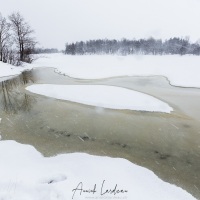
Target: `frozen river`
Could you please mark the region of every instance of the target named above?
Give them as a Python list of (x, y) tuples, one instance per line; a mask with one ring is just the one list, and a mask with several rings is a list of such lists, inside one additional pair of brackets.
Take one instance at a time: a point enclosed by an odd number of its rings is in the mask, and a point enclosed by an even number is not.
[[(151, 170), (162, 179), (168, 182), (176, 184), (186, 190), (200, 200), (200, 104), (200, 89), (190, 88), (183, 88), (171, 86), (166, 78), (158, 76), (146, 77), (122, 77), (97, 80), (80, 80), (57, 74), (50, 68), (34, 69), (29, 72), (25, 72), (18, 77), (2, 82), (0, 86), (0, 118), (2, 118), (0, 130), (0, 134), (3, 140), (15, 140), (21, 143), (31, 144), (45, 156), (51, 156), (62, 153), (77, 152), (85, 152), (90, 154), (125, 158), (132, 162), (145, 167)], [(142, 92), (153, 96), (169, 104), (175, 110), (170, 114), (132, 111), (124, 110), (115, 110), (92, 107), (66, 101), (57, 100), (38, 95), (33, 94), (25, 90), (26, 86), (39, 83), (58, 84), (97, 84), (118, 86)]]

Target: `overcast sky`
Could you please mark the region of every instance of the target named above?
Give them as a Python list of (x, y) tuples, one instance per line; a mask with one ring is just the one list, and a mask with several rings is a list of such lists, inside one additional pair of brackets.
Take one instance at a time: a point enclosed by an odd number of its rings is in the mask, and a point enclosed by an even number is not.
[(63, 49), (66, 42), (103, 38), (115, 39), (128, 38), (147, 38), (151, 36), (164, 39), (175, 36), (184, 37), (189, 36), (192, 41), (196, 41), (200, 39), (200, 0), (0, 0), (0, 12), (5, 16), (14, 11), (19, 11), (35, 30), (37, 39), (41, 46), (49, 48), (52, 47)]

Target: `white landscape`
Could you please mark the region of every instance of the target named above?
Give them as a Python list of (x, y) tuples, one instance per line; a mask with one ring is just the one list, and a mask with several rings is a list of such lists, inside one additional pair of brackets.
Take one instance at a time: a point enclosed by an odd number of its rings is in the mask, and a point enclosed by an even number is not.
[(20, 74), (24, 70), (41, 67), (50, 67), (55, 68), (55, 72), (69, 76), (73, 78), (84, 79), (100, 79), (123, 76), (163, 76), (167, 78), (171, 84), (175, 86), (186, 87), (200, 87), (200, 81), (199, 77), (200, 69), (199, 65), (200, 61), (200, 57), (198, 56), (187, 55), (183, 56), (177, 55), (165, 55), (161, 56), (145, 55), (118, 56), (114, 55), (97, 55), (75, 56), (66, 55), (59, 53), (61, 54), (46, 54), (38, 56), (34, 56), (38, 59), (32, 64), (23, 64), (24, 67), (15, 67), (11, 65), (0, 62), (0, 77), (16, 75)]
[[(58, 155), (54, 157), (45, 158), (31, 146), (20, 144), (14, 141), (0, 141), (0, 158), (1, 162), (0, 169), (0, 194), (1, 200), (63, 200), (70, 199), (79, 200), (87, 198), (85, 197), (92, 198), (118, 198), (145, 200), (193, 200), (194, 198), (184, 190), (161, 180), (149, 170), (131, 163), (125, 159), (93, 156), (79, 153)], [(71, 192), (74, 189), (93, 190), (96, 183), (96, 193), (84, 193), (80, 194), (80, 190)], [(109, 190), (114, 190), (116, 185), (117, 184), (116, 190), (111, 193), (102, 194)], [(127, 192), (115, 194), (118, 190), (126, 190)], [(79, 186), (78, 185), (81, 181), (83, 185)]]
[[(84, 154), (73, 154), (61, 155), (51, 158), (44, 158), (35, 150), (32, 147), (9, 141), (0, 141), (0, 153), (1, 166), (0, 195), (3, 200), (11, 199), (15, 200), (38, 199), (68, 199), (72, 197), (72, 188), (76, 186), (80, 181), (84, 181), (89, 188), (96, 180), (100, 186), (102, 177), (110, 181), (107, 185), (110, 189), (115, 182), (119, 180), (123, 187), (128, 189), (127, 199), (149, 199), (184, 200), (195, 199), (185, 191), (177, 187), (164, 182), (157, 177), (150, 171), (130, 163), (126, 160), (101, 157), (96, 157)], [(24, 67), (16, 67), (1, 63), (0, 72), (0, 77), (17, 75), (24, 70), (41, 67), (54, 67), (56, 72), (75, 78), (84, 79), (97, 79), (121, 76), (164, 76), (168, 78), (171, 84), (188, 87), (200, 87), (200, 82), (198, 77), (199, 71), (198, 67), (200, 59), (194, 56), (129, 56), (125, 57), (121, 56), (67, 56), (60, 54), (44, 55), (31, 65), (25, 64)], [(43, 84), (30, 86), (26, 88), (31, 92), (50, 97), (94, 106), (115, 109), (123, 109), (160, 112), (170, 113), (173, 109), (167, 104), (155, 98), (145, 94), (123, 88), (110, 86), (56, 85), (47, 85)], [(84, 195), (81, 196), (77, 194), (74, 199), (84, 199)], [(120, 175), (116, 175), (120, 171), (124, 172)], [(48, 181), (56, 182), (48, 185)], [(97, 167), (101, 164), (101, 170)]]
[(71, 77), (81, 79), (98, 79), (114, 77), (123, 76), (164, 76), (169, 80), (172, 85), (184, 87), (200, 87), (200, 81), (199, 77), (200, 69), (200, 57), (198, 56), (187, 55), (183, 56), (177, 55), (165, 55), (161, 56), (157, 55), (133, 55), (127, 56), (105, 55), (98, 55), (72, 56), (60, 54), (56, 54), (52, 55), (44, 55), (42, 56), (34, 62), (33, 66), (38, 67), (52, 67), (56, 69), (56, 71)]
[[(67, 199), (72, 198), (72, 189), (82, 180), (87, 188), (96, 183), (101, 186), (102, 178), (108, 180), (107, 187), (111, 187), (120, 180), (120, 184), (129, 191), (125, 196), (129, 199), (148, 199), (185, 200), (194, 199), (191, 195), (176, 186), (165, 183), (148, 170), (130, 163), (126, 160), (103, 157), (97, 157), (84, 154), (68, 154), (50, 158), (44, 158), (32, 147), (9, 141), (0, 141), (1, 176), (0, 185), (0, 195), (3, 200), (11, 199), (15, 200), (38, 199), (44, 200), (45, 199)], [(105, 78), (114, 76), (137, 75), (167, 75), (166, 70), (169, 74), (168, 79), (172, 74), (176, 74), (179, 68), (173, 71), (167, 70), (166, 66), (165, 59), (170, 57), (158, 57), (156, 63), (156, 58), (150, 57), (148, 58), (140, 57), (98, 56), (74, 57), (58, 54), (53, 56), (48, 54), (46, 58), (40, 58), (32, 66), (24, 67), (24, 69), (29, 69), (33, 67), (54, 67), (56, 70), (75, 78)], [(123, 88), (108, 86), (97, 86), (51, 85), (47, 85), (43, 84), (30, 86), (26, 89), (32, 92), (54, 98), (76, 102), (88, 105), (116, 109), (123, 109), (153, 111), (170, 113), (173, 109), (165, 103), (151, 96)], [(20, 73), (21, 68), (10, 66), (11, 75)], [(197, 70), (192, 79), (186, 85), (191, 87), (195, 79), (195, 86), (199, 86), (196, 78)], [(184, 86), (184, 78), (180, 75), (177, 81), (173, 82)], [(1, 76), (8, 76), (9, 72), (3, 70), (7, 68), (0, 67)], [(185, 58), (172, 56), (170, 60), (176, 59), (184, 63)], [(197, 67), (197, 58), (188, 56), (186, 59), (194, 59), (194, 68)], [(84, 193), (81, 197), (77, 192), (74, 199), (84, 199)], [(149, 59), (158, 65), (153, 65), (147, 61)], [(48, 185), (49, 180), (54, 182)], [(136, 63), (143, 65), (135, 66)], [(144, 74), (145, 68), (148, 73)], [(146, 68), (143, 64), (146, 63)]]
[(15, 76), (20, 74), (24, 71), (30, 69), (31, 69), (31, 68), (27, 66), (25, 67), (18, 66), (18, 67), (5, 63), (4, 63), (0, 61), (0, 79), (3, 80), (9, 79), (10, 77)]
[(194, 200), (200, 198), (200, 170), (199, 166), (200, 132), (199, 122), (200, 74), (200, 29), (198, 28), (200, 15), (200, 0), (108, 0), (58, 0), (36, 0), (32, 1), (18, 0), (0, 0), (0, 200), (83, 200), (90, 199), (165, 200)]

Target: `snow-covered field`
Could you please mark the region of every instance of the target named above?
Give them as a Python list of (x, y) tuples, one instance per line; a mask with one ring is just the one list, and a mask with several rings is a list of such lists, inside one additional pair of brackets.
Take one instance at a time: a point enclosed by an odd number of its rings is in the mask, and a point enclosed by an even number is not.
[(16, 67), (9, 64), (4, 63), (0, 61), (0, 78), (5, 78), (6, 80), (8, 76), (12, 76), (21, 74), (24, 70), (26, 70), (31, 69), (31, 65), (26, 65), (26, 67)]
[[(58, 199), (62, 200), (66, 200), (72, 199), (73, 195), (76, 200), (86, 199), (86, 197), (92, 197), (95, 199), (115, 199), (113, 198), (132, 200), (134, 199), (141, 200), (193, 200), (194, 198), (184, 190), (173, 185), (166, 183), (161, 180), (154, 174), (150, 171), (142, 167), (136, 165), (124, 159), (93, 156), (85, 154), (71, 154), (59, 155), (55, 157), (45, 158), (31, 146), (25, 145), (12, 141), (0, 141), (0, 200), (54, 200)], [(85, 190), (94, 189), (94, 185), (96, 184), (96, 193), (83, 193), (80, 196), (80, 191), (71, 191), (77, 188), (81, 189), (81, 183), (78, 187), (79, 182), (82, 182), (82, 189)], [(117, 183), (117, 187), (116, 190), (127, 190), (127, 192), (121, 193), (114, 195), (109, 193), (102, 195), (106, 190), (114, 190)], [(101, 183), (105, 180), (104, 184)]]
[(125, 109), (141, 111), (163, 112), (170, 113), (173, 109), (165, 103), (155, 98), (145, 94), (127, 89), (118, 87), (111, 86), (95, 85), (62, 85), (40, 84), (36, 84), (38, 85), (33, 85), (26, 88), (28, 90), (34, 93), (51, 97), (58, 99), (71, 101), (88, 105), (99, 107), (115, 109)]
[(164, 76), (168, 78), (172, 85), (187, 87), (200, 87), (200, 80), (199, 76), (200, 72), (200, 56), (193, 56), (187, 55), (183, 56), (175, 55), (166, 55), (160, 56), (144, 55), (118, 56), (102, 55), (72, 56), (60, 54), (44, 54), (32, 64), (25, 64), (23, 68), (19, 67), (15, 67), (4, 64), (0, 61), (0, 77), (5, 76), (11, 75), (18, 74), (24, 69), (29, 69), (33, 67), (52, 67), (56, 68), (56, 71), (74, 78), (87, 79), (98, 79), (111, 77), (124, 76), (153, 76), (155, 75)]
[(156, 56), (148, 55), (140, 56), (142, 55), (122, 56), (99, 55), (77, 56), (70, 56), (59, 54), (54, 54), (50, 55), (45, 55), (36, 61), (32, 66), (41, 67), (55, 67), (58, 72), (65, 74), (71, 77), (83, 79), (96, 79), (112, 77), (121, 76), (147, 76), (158, 75), (167, 77), (172, 84), (177, 86), (192, 87), (200, 87), (200, 80), (199, 76), (200, 72), (200, 56), (191, 56), (187, 55), (183, 56), (175, 55), (170, 55)]

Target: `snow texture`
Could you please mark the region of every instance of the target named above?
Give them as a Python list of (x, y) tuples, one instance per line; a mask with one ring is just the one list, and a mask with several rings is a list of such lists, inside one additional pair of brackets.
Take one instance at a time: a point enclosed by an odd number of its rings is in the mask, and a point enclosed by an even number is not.
[(97, 79), (113, 77), (122, 76), (154, 76), (158, 75), (167, 77), (172, 85), (186, 87), (200, 87), (200, 80), (199, 76), (200, 72), (200, 56), (193, 56), (187, 55), (183, 56), (175, 55), (166, 55), (160, 56), (156, 55), (133, 55), (129, 56), (103, 55), (71, 56), (60, 54), (53, 54), (51, 55), (47, 55), (40, 58), (34, 63), (35, 67), (41, 66), (42, 67), (52, 67), (56, 68), (56, 71), (74, 78), (83, 79)]
[[(115, 199), (113, 198), (132, 200), (134, 199), (141, 200), (194, 200), (194, 198), (188, 193), (182, 189), (173, 185), (166, 183), (161, 180), (153, 173), (149, 170), (131, 163), (125, 159), (93, 156), (79, 153), (58, 155), (54, 157), (45, 158), (31, 146), (20, 144), (14, 141), (0, 141), (0, 200), (61, 200), (72, 199), (73, 194), (72, 190), (76, 188), (81, 181), (83, 184), (83, 189), (93, 189), (96, 183), (96, 193), (82, 193), (80, 196), (80, 191), (76, 192), (73, 199), (78, 200), (86, 199), (86, 197), (97, 199)], [(105, 181), (102, 191), (103, 193), (107, 189), (114, 189), (117, 183), (117, 189), (129, 191), (127, 193), (113, 194), (106, 194), (101, 197), (101, 188), (104, 179)]]
[(155, 55), (130, 55), (132, 56), (101, 55), (72, 56), (60, 54), (45, 54), (38, 59), (32, 64), (24, 64), (24, 67), (16, 67), (0, 62), (0, 77), (20, 74), (24, 70), (30, 69), (36, 67), (51, 67), (55, 68), (58, 73), (61, 73), (74, 78), (85, 79), (98, 79), (121, 76), (165, 76), (169, 80), (172, 85), (186, 87), (200, 87), (200, 81), (199, 77), (200, 71), (200, 56), (196, 56), (186, 55), (185, 56), (173, 55), (153, 56)]
[(9, 76), (13, 76), (21, 74), (21, 72), (23, 72), (25, 70), (31, 69), (31, 65), (27, 65), (26, 63), (26, 67), (19, 67), (18, 65), (18, 67), (8, 64), (4, 63), (0, 61), (0, 75), (1, 81), (9, 79)]
[(28, 90), (34, 93), (58, 99), (70, 101), (98, 107), (108, 108), (115, 109), (127, 109), (131, 110), (142, 111), (161, 112), (170, 113), (173, 109), (165, 103), (153, 97), (146, 94), (123, 88), (119, 87), (112, 86), (98, 85), (61, 85), (41, 84), (33, 85), (26, 88)]

